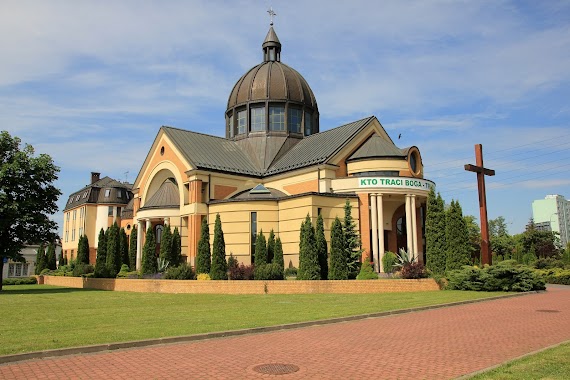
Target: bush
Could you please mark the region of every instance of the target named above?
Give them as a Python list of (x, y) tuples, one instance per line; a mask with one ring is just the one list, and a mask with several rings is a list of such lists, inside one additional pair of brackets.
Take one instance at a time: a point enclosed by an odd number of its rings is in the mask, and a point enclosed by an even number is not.
[(199, 273), (197, 276), (197, 280), (201, 281), (210, 280), (211, 280), (210, 275), (207, 273)]
[(3, 286), (14, 285), (26, 285), (37, 284), (37, 280), (36, 277), (25, 277), (21, 278), (9, 278), (3, 279), (2, 284)]
[(378, 274), (374, 272), (374, 271), (371, 264), (368, 260), (366, 260), (362, 263), (360, 271), (356, 278), (358, 280), (373, 280), (378, 279)]
[(297, 275), (297, 268), (293, 266), (290, 267), (286, 269), (285, 268), (284, 275), (287, 277), (296, 277)]
[(570, 269), (553, 268), (551, 269), (539, 270), (535, 270), (535, 273), (541, 277), (546, 283), (553, 284), (570, 285)]
[(191, 280), (195, 279), (195, 274), (192, 268), (186, 264), (181, 264), (181, 265), (174, 267), (168, 268), (164, 274), (164, 279), (183, 280)]
[(94, 272), (94, 268), (92, 265), (88, 264), (81, 263), (77, 263), (73, 269), (73, 276), (76, 277), (85, 276), (83, 275), (89, 274)]
[(254, 280), (254, 266), (252, 265), (247, 266), (242, 263), (241, 264), (230, 267), (228, 273), (228, 278), (231, 280)]
[(267, 264), (255, 267), (254, 276), (254, 280), (283, 280), (284, 276), (283, 271), (280, 265), (276, 263)]
[(394, 268), (397, 260), (396, 254), (390, 251), (386, 251), (383, 258), (382, 259), (383, 268), (385, 273), (392, 273), (394, 272)]
[(44, 268), (44, 270), (43, 268), (39, 274), (40, 275), (49, 275), (51, 271), (50, 270), (49, 268)]
[(414, 279), (427, 278), (428, 276), (427, 270), (423, 264), (418, 262), (412, 262), (404, 265), (401, 270), (400, 274), (403, 279)]
[(547, 258), (539, 258), (533, 263), (534, 268), (539, 269), (565, 268), (565, 263), (561, 260), (555, 259), (551, 257)]
[(530, 268), (524, 265), (517, 264), (515, 260), (506, 260), (492, 266), (487, 266), (482, 269), (475, 267), (465, 266), (459, 270), (450, 271), (448, 275), (448, 289), (483, 291), (515, 291), (519, 292), (545, 289), (545, 283), (542, 277), (536, 273)]

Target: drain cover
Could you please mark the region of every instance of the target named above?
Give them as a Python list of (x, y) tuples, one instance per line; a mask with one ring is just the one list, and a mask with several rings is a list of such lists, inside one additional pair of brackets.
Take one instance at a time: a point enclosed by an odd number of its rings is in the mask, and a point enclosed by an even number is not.
[(253, 368), (253, 371), (264, 374), (281, 375), (293, 373), (298, 371), (299, 367), (295, 365), (291, 364), (273, 363), (264, 364), (258, 365)]
[(535, 311), (538, 311), (536, 312), (551, 313), (557, 313), (561, 312), (560, 310), (546, 309), (540, 309)]

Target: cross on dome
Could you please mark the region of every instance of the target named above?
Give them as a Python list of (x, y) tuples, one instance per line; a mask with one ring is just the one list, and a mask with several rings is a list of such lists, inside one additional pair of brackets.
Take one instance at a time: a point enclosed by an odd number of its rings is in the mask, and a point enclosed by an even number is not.
[(266, 12), (269, 14), (270, 18), (270, 26), (273, 26), (273, 17), (277, 15), (273, 10), (271, 6), (270, 9)]

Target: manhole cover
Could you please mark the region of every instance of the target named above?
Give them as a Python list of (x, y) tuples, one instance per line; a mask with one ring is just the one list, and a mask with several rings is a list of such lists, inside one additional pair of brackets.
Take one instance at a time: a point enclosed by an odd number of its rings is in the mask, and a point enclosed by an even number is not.
[(557, 313), (561, 312), (560, 310), (546, 309), (540, 309), (535, 311), (538, 311), (536, 312), (551, 313)]
[(264, 364), (258, 365), (253, 368), (253, 371), (264, 374), (278, 375), (282, 375), (296, 372), (300, 369), (298, 366), (291, 364), (271, 363), (267, 363), (269, 364)]

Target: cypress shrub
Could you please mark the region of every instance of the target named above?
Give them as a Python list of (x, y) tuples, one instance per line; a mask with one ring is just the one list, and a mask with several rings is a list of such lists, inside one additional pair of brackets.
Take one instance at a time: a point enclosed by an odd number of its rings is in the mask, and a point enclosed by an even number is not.
[(212, 255), (212, 262), (210, 272), (210, 278), (213, 280), (227, 280), (227, 265), (225, 251), (225, 244), (221, 221), (219, 214), (217, 214), (216, 217), (214, 231), (214, 237)]
[(141, 273), (144, 275), (151, 275), (156, 274), (158, 270), (157, 266), (156, 251), (156, 242), (154, 233), (152, 228), (149, 228), (146, 232), (145, 243), (143, 248), (141, 268)]
[(274, 255), (275, 245), (275, 237), (273, 229), (271, 229), (270, 232), (269, 236), (267, 240), (267, 261), (268, 263), (272, 263)]
[(203, 218), (201, 226), (201, 235), (200, 239), (198, 243), (198, 250), (196, 260), (196, 274), (206, 273), (210, 272), (211, 265), (210, 242), (210, 237), (208, 224), (206, 218)]
[(119, 228), (115, 222), (107, 231), (107, 255), (106, 260), (107, 270), (110, 277), (114, 278), (120, 270), (121, 264), (122, 266), (121, 259), (119, 236)]
[(345, 201), (344, 211), (345, 215), (343, 223), (343, 228), (344, 240), (348, 270), (348, 279), (354, 279), (358, 275), (360, 268), (360, 263), (362, 251), (360, 248), (361, 244), (359, 234), (357, 230), (356, 224), (353, 219), (351, 213), (352, 207), (348, 199)]
[(255, 254), (255, 263), (256, 267), (264, 265), (268, 263), (268, 255), (266, 241), (265, 237), (262, 230), (257, 235), (256, 239)]
[(55, 270), (57, 267), (56, 260), (55, 247), (53, 243), (49, 243), (46, 255), (46, 267), (51, 270)]
[(77, 263), (88, 264), (89, 264), (89, 243), (88, 238), (85, 234), (79, 238), (79, 239), (77, 251)]
[(172, 244), (172, 235), (171, 230), (169, 225), (165, 223), (163, 227), (164, 227), (162, 232), (160, 246), (159, 258), (166, 261), (170, 265), (176, 266), (178, 264), (169, 262), (171, 258)]
[(119, 272), (122, 267), (123, 264), (130, 265), (129, 252), (129, 243), (127, 235), (123, 227), (121, 227), (119, 231), (119, 241), (120, 261), (121, 265), (119, 268)]
[(393, 273), (394, 271), (394, 267), (397, 262), (397, 258), (396, 254), (390, 251), (386, 251), (382, 259), (383, 268), (385, 273)]
[(378, 275), (374, 270), (371, 264), (368, 260), (366, 260), (362, 263), (360, 271), (356, 278), (358, 280), (371, 280), (378, 279)]
[(128, 264), (131, 271), (135, 271), (136, 270), (136, 266), (137, 244), (137, 230), (136, 226), (134, 226), (130, 236), (129, 253), (129, 259)]
[(433, 273), (440, 276), (444, 274), (446, 270), (446, 227), (445, 229), (446, 221), (443, 199), (439, 193), (436, 198), (434, 187), (432, 187), (428, 195), (425, 227), (426, 241), (426, 246), (427, 268)]
[(344, 280), (348, 279), (348, 271), (344, 239), (344, 235), (342, 229), (342, 225), (338, 217), (336, 217), (331, 226), (331, 238), (330, 261), (328, 279), (333, 280)]
[(45, 253), (45, 249), (43, 244), (40, 244), (40, 245), (37, 250), (36, 257), (35, 275), (39, 275), (43, 270), (47, 268), (47, 261)]
[(275, 242), (275, 248), (273, 260), (272, 262), (275, 264), (279, 265), (281, 269), (281, 272), (284, 272), (284, 261), (282, 243), (279, 237), (278, 236)]
[(320, 272), (319, 259), (317, 255), (316, 247), (315, 232), (308, 213), (304, 221), (301, 225), (299, 255), (299, 269), (297, 278), (301, 280), (316, 280), (320, 279)]
[(169, 267), (164, 274), (164, 279), (183, 280), (192, 280), (196, 278), (191, 266), (184, 263), (177, 266)]
[(94, 273), (95, 277), (99, 277), (101, 278), (108, 277), (108, 272), (106, 268), (106, 261), (107, 243), (105, 231), (104, 232), (103, 227), (100, 231), (98, 238), (98, 244), (95, 269)]
[(457, 201), (452, 201), (446, 215), (446, 245), (447, 249), (446, 256), (446, 270), (448, 271), (458, 269), (470, 263), (470, 244), (467, 226), (463, 217), (461, 207)]
[(58, 267), (62, 267), (62, 266), (66, 265), (66, 258), (64, 254), (63, 249), (60, 254), (58, 263)]
[(170, 257), (171, 265), (178, 265), (182, 262), (181, 247), (181, 239), (178, 228), (176, 227), (175, 226), (172, 236), (172, 244), (171, 248)]
[(316, 232), (315, 230), (316, 247), (320, 269), (320, 275), (322, 280), (326, 280), (328, 277), (328, 256), (327, 243), (325, 238), (324, 229), (324, 223), (322, 215), (318, 215), (317, 221)]

